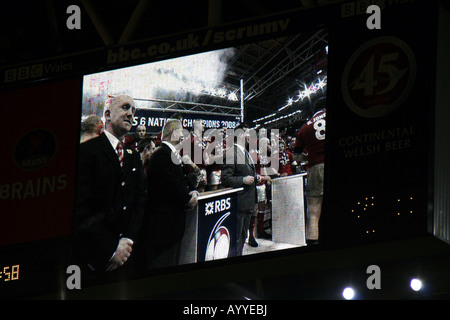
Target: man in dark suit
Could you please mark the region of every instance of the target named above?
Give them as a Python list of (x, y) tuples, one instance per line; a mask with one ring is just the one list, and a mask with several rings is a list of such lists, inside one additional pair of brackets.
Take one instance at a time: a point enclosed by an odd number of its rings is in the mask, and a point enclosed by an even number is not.
[(178, 265), (182, 238), (185, 232), (186, 210), (191, 209), (197, 204), (198, 192), (189, 187), (184, 171), (182, 161), (179, 154), (180, 143), (183, 136), (183, 130), (181, 121), (174, 119), (168, 119), (162, 131), (162, 143), (153, 153), (148, 163), (147, 172), (148, 205), (142, 234), (146, 248), (147, 270)]
[(248, 132), (248, 126), (244, 124), (240, 124), (235, 131), (235, 136), (238, 142), (233, 145), (231, 150), (227, 150), (225, 162), (222, 167), (221, 174), (222, 185), (225, 187), (232, 187), (234, 188), (243, 187), (243, 191), (238, 192), (237, 232), (236, 255), (241, 256), (249, 228), (252, 215), (254, 212), (257, 201), (256, 185), (259, 181), (260, 177), (256, 173), (255, 164), (251, 156), (248, 151), (249, 137)]
[(90, 140), (80, 145), (77, 178), (77, 190), (74, 217), (75, 253), (81, 264), (94, 271), (111, 271), (124, 265), (130, 257), (140, 229), (145, 208), (146, 196), (146, 189), (142, 163), (138, 153), (131, 149), (123, 149), (123, 142), (125, 134), (131, 129), (132, 121), (135, 111), (135, 104), (132, 98), (126, 95), (108, 96), (104, 110), (105, 132), (98, 137)]

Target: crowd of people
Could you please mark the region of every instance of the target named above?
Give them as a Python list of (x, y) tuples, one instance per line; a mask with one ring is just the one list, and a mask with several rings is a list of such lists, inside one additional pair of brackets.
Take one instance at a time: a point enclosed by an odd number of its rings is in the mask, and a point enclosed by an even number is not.
[[(264, 225), (264, 217), (270, 210), (271, 195), (270, 188), (273, 179), (308, 171), (308, 181), (314, 181), (314, 191), (307, 187), (308, 213), (312, 218), (307, 224), (307, 244), (318, 243), (318, 224), (323, 186), (323, 159), (316, 154), (323, 151), (324, 129), (314, 119), (325, 120), (325, 100), (321, 100), (311, 119), (293, 137), (284, 133), (277, 137), (272, 131), (266, 136), (264, 128), (258, 128), (259, 133), (257, 143), (251, 143), (248, 126), (242, 122), (234, 131), (234, 140), (227, 139), (227, 128), (220, 129), (220, 136), (224, 138), (219, 144), (216, 140), (217, 135), (205, 135), (202, 119), (195, 120), (192, 131), (188, 135), (182, 126), (181, 115), (177, 114), (166, 122), (160, 133), (153, 135), (147, 134), (145, 126), (138, 126), (135, 133), (130, 133), (136, 108), (133, 99), (127, 95), (107, 96), (104, 109), (103, 119), (95, 115), (89, 116), (82, 122), (80, 142), (74, 224), (75, 228), (75, 255), (81, 265), (86, 266), (89, 271), (99, 272), (119, 270), (150, 270), (178, 265), (181, 243), (185, 229), (186, 213), (195, 207), (200, 193), (214, 191), (224, 188), (244, 188), (238, 194), (237, 233), (236, 255), (242, 255), (245, 240), (252, 247), (258, 246), (257, 238), (271, 238)], [(230, 163), (224, 160), (232, 148), (235, 160)], [(309, 172), (312, 167), (317, 171), (312, 177)], [(194, 154), (200, 154), (200, 162)], [(190, 154), (184, 154), (185, 150), (190, 150)], [(272, 165), (275, 158), (278, 165)]]

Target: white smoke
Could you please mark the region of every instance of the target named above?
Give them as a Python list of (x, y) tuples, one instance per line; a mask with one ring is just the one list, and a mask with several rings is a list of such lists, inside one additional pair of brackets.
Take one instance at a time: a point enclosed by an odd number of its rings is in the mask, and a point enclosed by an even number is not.
[[(151, 63), (104, 72), (85, 76), (83, 80), (83, 113), (87, 109), (92, 109), (94, 104), (102, 103), (107, 94), (127, 94), (137, 99), (158, 99), (184, 101), (194, 101), (201, 94), (207, 92), (223, 92), (223, 82), (230, 58), (234, 55), (234, 48), (228, 49), (218, 50)], [(138, 107), (153, 106), (148, 103), (136, 101)]]

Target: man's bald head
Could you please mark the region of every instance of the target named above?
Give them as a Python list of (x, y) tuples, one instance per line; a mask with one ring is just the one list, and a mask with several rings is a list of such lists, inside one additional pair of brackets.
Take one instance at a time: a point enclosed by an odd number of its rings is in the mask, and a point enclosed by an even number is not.
[(112, 96), (108, 96), (106, 100), (104, 109), (105, 129), (109, 132), (115, 136), (120, 140), (122, 140), (125, 134), (131, 130), (134, 115), (136, 110), (135, 103), (131, 96), (121, 94), (123, 95)]

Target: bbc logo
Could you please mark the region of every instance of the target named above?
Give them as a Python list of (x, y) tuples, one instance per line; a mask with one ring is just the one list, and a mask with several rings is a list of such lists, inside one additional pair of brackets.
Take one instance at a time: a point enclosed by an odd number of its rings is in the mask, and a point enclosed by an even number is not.
[(369, 12), (367, 12), (367, 8), (372, 5), (376, 5), (377, 6), (381, 9), (385, 9), (386, 5), (386, 1), (384, 0), (359, 0), (357, 1), (356, 1), (345, 3), (341, 5), (341, 18), (345, 18), (361, 14), (365, 14)]
[(5, 76), (4, 81), (5, 83), (18, 81), (30, 79), (39, 77), (43, 75), (43, 64), (37, 64), (35, 65), (30, 65), (12, 69), (9, 69), (5, 71)]

